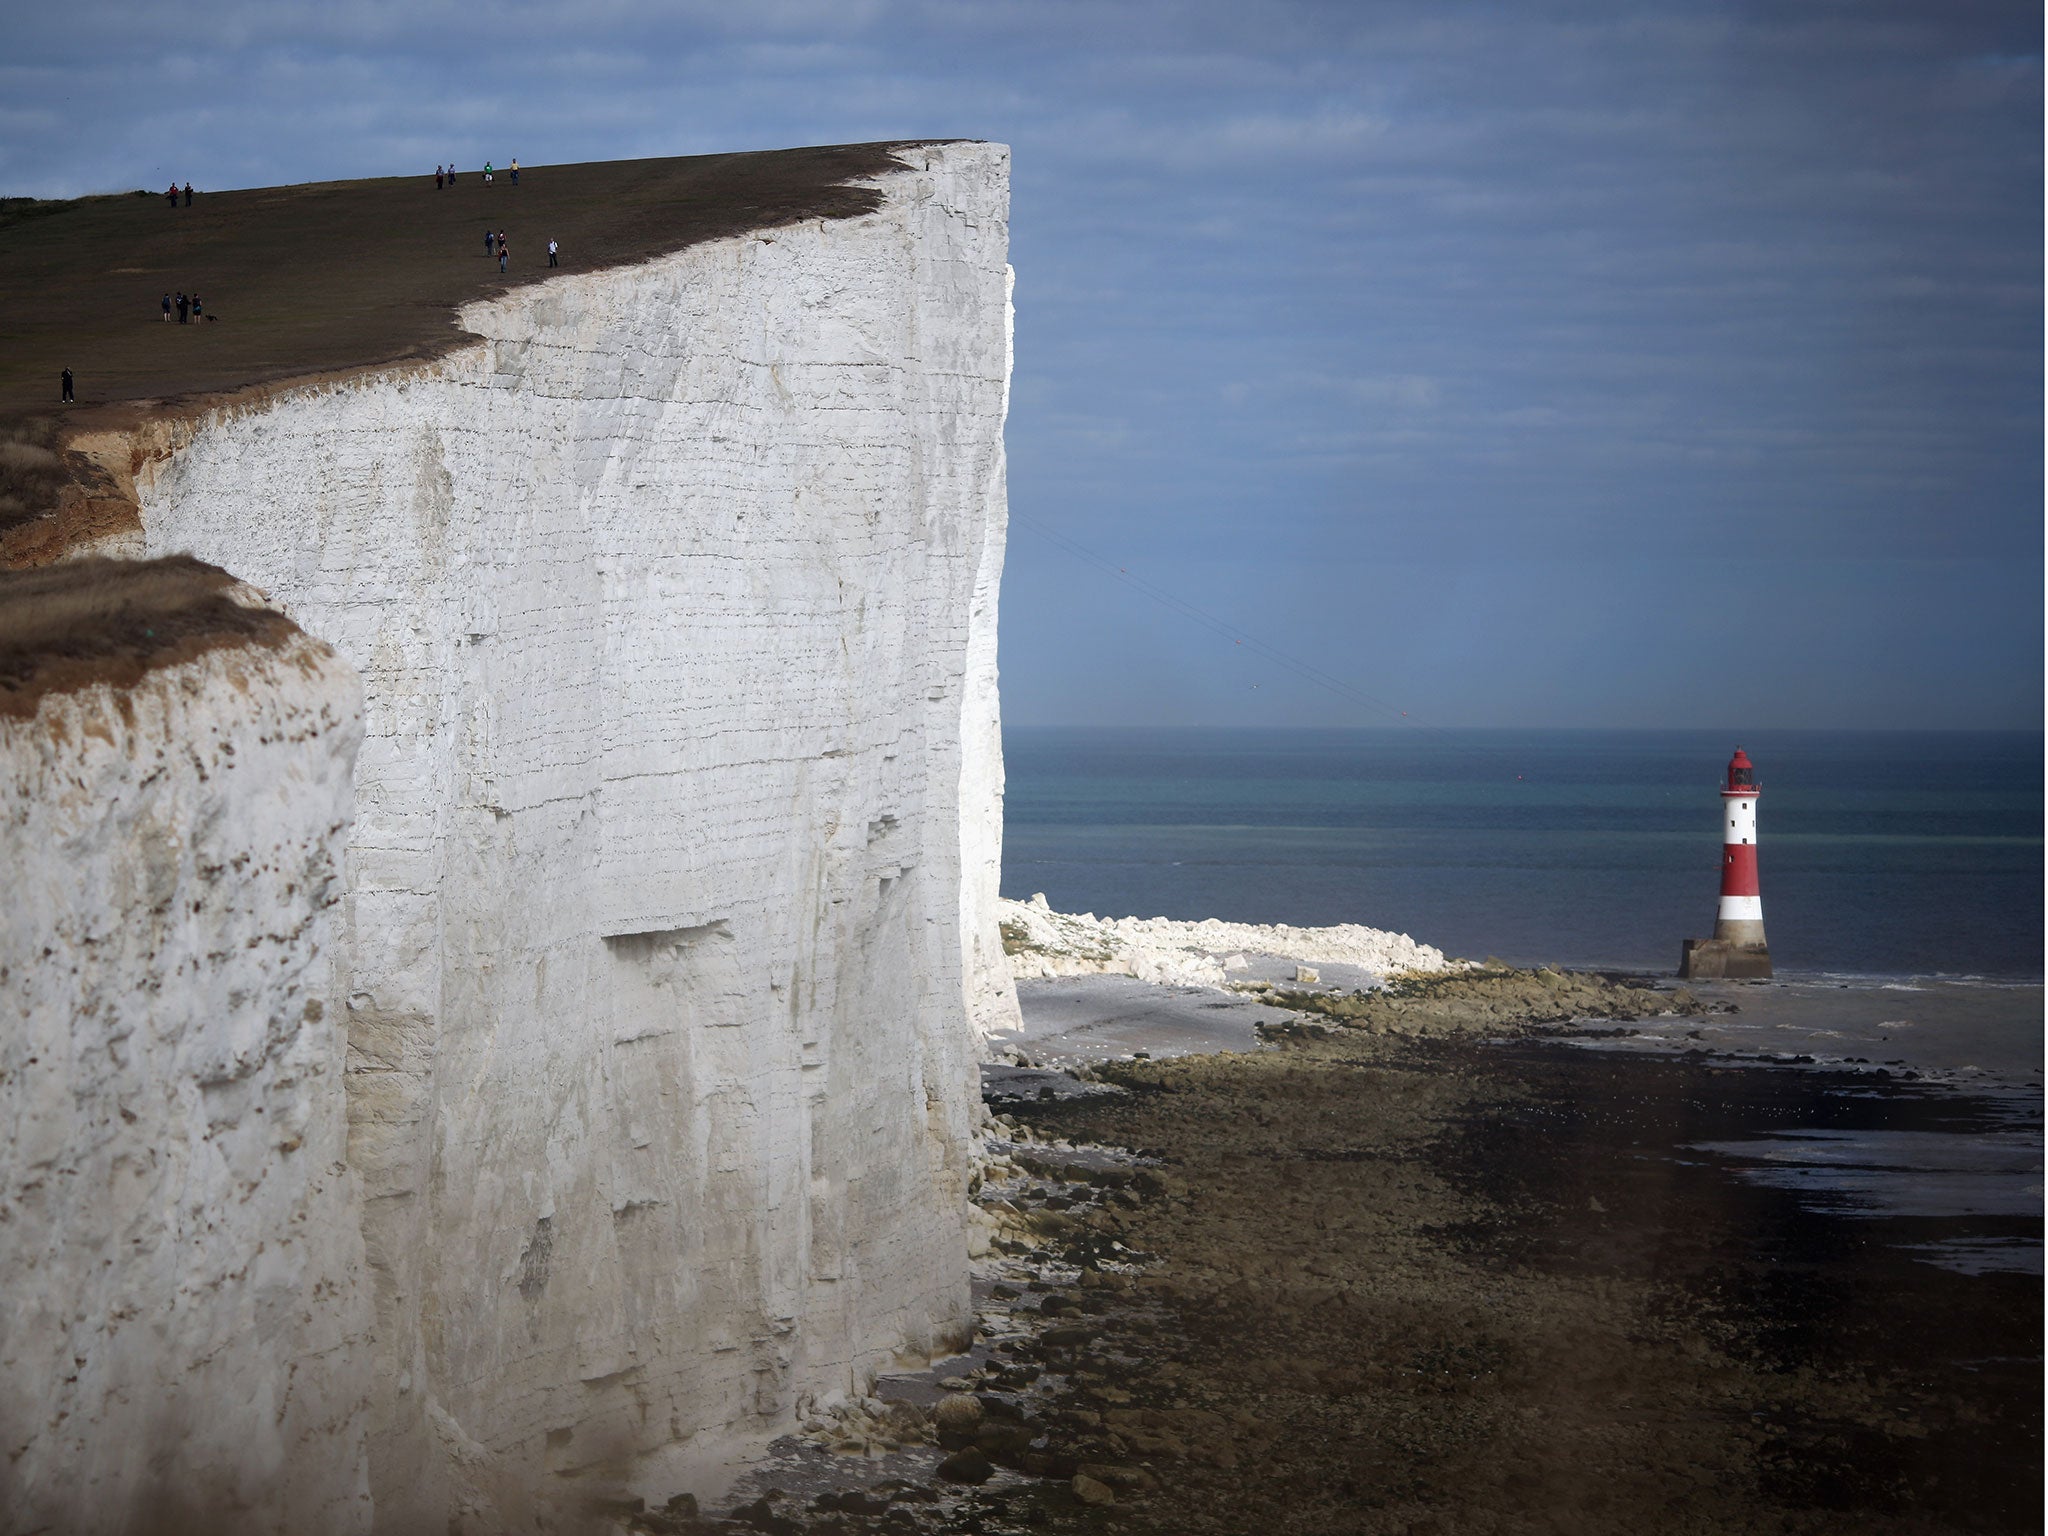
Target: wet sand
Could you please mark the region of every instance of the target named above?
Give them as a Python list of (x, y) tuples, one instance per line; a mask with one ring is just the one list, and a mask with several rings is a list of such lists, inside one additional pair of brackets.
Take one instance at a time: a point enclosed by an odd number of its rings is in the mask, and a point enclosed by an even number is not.
[(983, 1192), (1003, 1208), (1002, 1288), (987, 1288), (987, 1335), (973, 1359), (951, 1363), (950, 1396), (972, 1397), (941, 1444), (882, 1470), (841, 1459), (858, 1506), (808, 1494), (748, 1505), (743, 1523), (651, 1521), (643, 1529), (1182, 1533), (1767, 1532), (1905, 1533), (2040, 1530), (2041, 1286), (2035, 1275), (1961, 1272), (1916, 1258), (1911, 1241), (2040, 1226), (2039, 1214), (1863, 1218), (1826, 1210), (1794, 1189), (1746, 1178), (1711, 1148), (1786, 1127), (1966, 1136), (1999, 1123), (1996, 1105), (1865, 1075), (1575, 1050), (1532, 1037), (1501, 1043), (1495, 996), (1461, 1026), (1442, 992), (1399, 1024), (1304, 1034), (1257, 1052), (1101, 1064), (1092, 1075), (1118, 1092), (1012, 1099), (1005, 1114), (1027, 1177)]
[(1286, 1020), (1290, 1013), (1245, 996), (1201, 987), (1160, 986), (1117, 974), (1020, 981), (1022, 1029), (999, 1036), (991, 1043), (1004, 1053), (1041, 1066), (1065, 1068), (1102, 1063), (1143, 1053), (1156, 1058), (1259, 1048), (1259, 1026)]

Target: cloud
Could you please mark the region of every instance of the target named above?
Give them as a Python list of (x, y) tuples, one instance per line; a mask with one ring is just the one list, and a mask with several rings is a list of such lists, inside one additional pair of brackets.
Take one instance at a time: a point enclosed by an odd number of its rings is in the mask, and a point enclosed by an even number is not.
[[(1672, 567), (1714, 549), (1727, 508), (1743, 509), (1746, 559), (1764, 580), (1850, 547), (1878, 560), (1977, 559), (2040, 572), (2041, 17), (2036, 7), (1962, 0), (1589, 6), (1570, 0), (1449, 6), (1417, 0), (851, 0), (593, 0), (588, 4), (230, 0), (78, 0), (0, 12), (0, 191), (59, 195), (190, 175), (202, 187), (419, 171), (450, 155), (474, 165), (515, 137), (527, 163), (907, 136), (988, 136), (1015, 147), (1011, 247), (1018, 274), (1018, 373), (1010, 423), (1011, 499), (1022, 513), (1179, 559), (1257, 529), (1270, 559), (1299, 572), (1401, 554), (1451, 571), (1481, 546), (1501, 557)], [(2039, 652), (2014, 657), (1958, 619), (1953, 665), (2039, 674)], [(1056, 634), (1008, 669), (1069, 666)], [(1877, 599), (1876, 576), (1845, 569), (1842, 603)], [(1650, 636), (1630, 643), (1675, 674), (1690, 661)], [(1012, 575), (1030, 592), (1042, 552), (1017, 544)]]

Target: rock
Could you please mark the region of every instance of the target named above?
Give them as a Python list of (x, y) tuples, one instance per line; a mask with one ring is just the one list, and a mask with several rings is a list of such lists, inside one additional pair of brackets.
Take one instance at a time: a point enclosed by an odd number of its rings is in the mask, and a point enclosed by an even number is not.
[(870, 1515), (884, 1513), (888, 1507), (888, 1500), (872, 1498), (863, 1490), (851, 1490), (844, 1492), (822, 1494), (813, 1501), (813, 1509), (823, 1512), (835, 1512), (858, 1515)]
[(937, 1476), (951, 1482), (978, 1484), (986, 1482), (993, 1474), (994, 1468), (986, 1455), (976, 1448), (970, 1446), (954, 1452), (941, 1462), (936, 1469)]
[(1227, 972), (1244, 970), (1248, 968), (1249, 962), (1246, 956), (1241, 953), (1234, 953), (1225, 957), (1222, 962), (1223, 969)]
[(940, 1445), (956, 1448), (970, 1444), (982, 1422), (984, 1411), (981, 1402), (970, 1393), (945, 1398), (937, 1406), (934, 1413), (934, 1426)]
[(1034, 1427), (1021, 1424), (984, 1421), (975, 1435), (974, 1448), (994, 1461), (1012, 1461), (1028, 1452), (1037, 1433)]
[(1014, 1459), (1013, 1466), (1031, 1475), (1058, 1481), (1068, 1481), (1079, 1469), (1081, 1464), (1075, 1456), (1062, 1452), (1027, 1450)]
[(1314, 984), (1319, 982), (1319, 973), (1316, 968), (1304, 965), (1298, 965), (1295, 970), (1295, 982), (1303, 984)]
[(1088, 1463), (1079, 1468), (1080, 1472), (1114, 1489), (1141, 1491), (1151, 1490), (1158, 1486), (1158, 1479), (1151, 1473), (1142, 1468), (1098, 1463)]
[(752, 1502), (734, 1509), (729, 1518), (772, 1536), (801, 1536), (803, 1526), (797, 1521), (774, 1511), (766, 1495)]
[(699, 1515), (699, 1501), (693, 1493), (683, 1492), (672, 1495), (666, 1502), (664, 1508), (671, 1515), (695, 1520)]
[(950, 1376), (940, 1380), (937, 1384), (942, 1390), (952, 1393), (973, 1392), (975, 1384), (969, 1379), (961, 1376)]
[(1072, 1478), (1071, 1486), (1074, 1493), (1083, 1503), (1094, 1506), (1105, 1506), (1115, 1503), (1115, 1493), (1108, 1485), (1084, 1473), (1078, 1473)]
[(1041, 1338), (1042, 1344), (1050, 1348), (1074, 1348), (1087, 1344), (1095, 1337), (1097, 1331), (1093, 1326), (1076, 1323), (1061, 1325), (1047, 1330)]

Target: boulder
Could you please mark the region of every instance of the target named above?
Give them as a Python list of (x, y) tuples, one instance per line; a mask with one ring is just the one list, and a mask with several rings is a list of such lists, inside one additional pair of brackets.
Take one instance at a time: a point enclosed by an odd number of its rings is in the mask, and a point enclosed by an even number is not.
[(939, 1444), (953, 1448), (964, 1447), (973, 1441), (983, 1419), (984, 1409), (979, 1400), (971, 1394), (948, 1396), (937, 1405), (934, 1415), (934, 1424)]
[(1115, 1503), (1115, 1493), (1108, 1485), (1084, 1473), (1078, 1473), (1072, 1478), (1071, 1486), (1074, 1493), (1085, 1505), (1104, 1506)]
[(972, 1484), (985, 1483), (993, 1474), (994, 1468), (988, 1457), (976, 1448), (970, 1446), (955, 1452), (939, 1463), (935, 1474), (948, 1481)]

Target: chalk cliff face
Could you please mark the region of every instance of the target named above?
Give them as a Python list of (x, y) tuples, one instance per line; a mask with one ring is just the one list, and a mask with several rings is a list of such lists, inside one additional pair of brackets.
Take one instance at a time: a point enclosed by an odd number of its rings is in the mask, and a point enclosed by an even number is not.
[(577, 1473), (659, 1447), (757, 1429), (895, 1359), (946, 1347), (969, 1328), (963, 1229), (977, 1036), (1015, 1008), (994, 936), (1001, 777), (995, 694), (995, 607), (1005, 520), (1001, 431), (1007, 396), (1007, 150), (960, 144), (908, 150), (877, 214), (706, 244), (630, 269), (562, 278), (465, 311), (481, 342), (431, 364), (296, 391), (200, 422), (187, 444), (137, 477), (149, 553), (191, 551), (246, 578), (360, 671), (367, 704), (329, 994), (348, 1041), (348, 1164), (358, 1185), (378, 1338), (368, 1437), (378, 1527), (509, 1529), (557, 1521)]
[(342, 1105), (343, 1037), (327, 967), (360, 720), (356, 677), (328, 648), (297, 634), (281, 645), (233, 644), (132, 678), (46, 694), (27, 714), (0, 708), (0, 866), (8, 881), (0, 951), (0, 1527), (8, 1531), (214, 1530), (235, 1533), (363, 1530), (370, 1511), (364, 1452), (370, 1328)]

